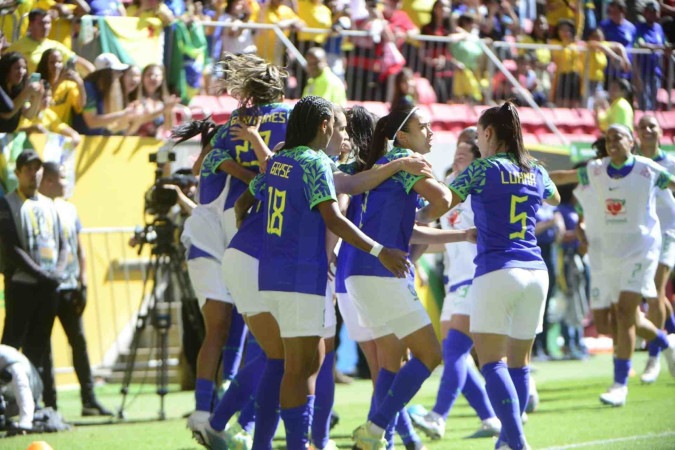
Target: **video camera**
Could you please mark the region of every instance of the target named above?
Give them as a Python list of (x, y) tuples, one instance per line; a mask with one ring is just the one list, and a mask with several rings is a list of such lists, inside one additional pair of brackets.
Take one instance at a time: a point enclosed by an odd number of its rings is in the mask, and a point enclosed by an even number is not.
[(175, 186), (184, 191), (191, 185), (197, 183), (193, 175), (175, 174), (168, 177), (162, 177), (164, 163), (176, 161), (176, 153), (165, 146), (157, 152), (149, 155), (149, 163), (156, 163), (157, 167), (155, 171), (155, 183), (145, 193), (145, 213), (158, 217), (165, 217), (177, 202), (178, 198), (178, 194), (175, 189), (165, 187), (167, 186)]

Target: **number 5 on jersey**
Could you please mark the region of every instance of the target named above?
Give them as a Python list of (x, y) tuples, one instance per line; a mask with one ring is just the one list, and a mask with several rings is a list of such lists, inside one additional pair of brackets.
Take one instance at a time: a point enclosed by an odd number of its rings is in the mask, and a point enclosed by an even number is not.
[(270, 234), (274, 234), (281, 237), (283, 224), (283, 213), (285, 208), (286, 198), (286, 191), (282, 191), (270, 186), (268, 190), (267, 233)]
[(510, 224), (516, 224), (520, 223), (521, 231), (514, 232), (509, 234), (509, 239), (524, 239), (525, 237), (527, 217), (526, 211), (516, 215), (517, 204), (526, 202), (528, 197), (526, 196), (521, 196), (511, 195), (510, 216)]

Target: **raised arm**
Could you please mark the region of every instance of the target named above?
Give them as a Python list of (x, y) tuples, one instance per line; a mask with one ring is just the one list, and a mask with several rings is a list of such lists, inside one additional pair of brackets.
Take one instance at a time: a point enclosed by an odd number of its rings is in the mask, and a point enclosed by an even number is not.
[(578, 171), (573, 169), (569, 170), (560, 170), (549, 172), (550, 179), (552, 180), (555, 185), (559, 186), (559, 185), (579, 183)]

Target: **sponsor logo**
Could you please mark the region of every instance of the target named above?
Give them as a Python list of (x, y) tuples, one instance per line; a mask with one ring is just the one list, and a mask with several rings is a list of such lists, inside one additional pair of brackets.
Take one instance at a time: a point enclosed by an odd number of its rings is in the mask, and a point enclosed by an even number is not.
[(606, 199), (606, 213), (615, 216), (622, 215), (626, 213), (625, 208), (625, 199)]

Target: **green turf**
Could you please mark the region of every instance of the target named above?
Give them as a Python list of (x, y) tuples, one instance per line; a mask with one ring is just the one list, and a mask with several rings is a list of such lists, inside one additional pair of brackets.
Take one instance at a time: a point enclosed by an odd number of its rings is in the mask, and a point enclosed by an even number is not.
[[(675, 381), (668, 373), (665, 364), (660, 378), (656, 384), (649, 386), (640, 385), (637, 378), (631, 378), (628, 404), (623, 408), (611, 408), (600, 405), (597, 397), (611, 383), (611, 357), (603, 354), (587, 361), (551, 362), (535, 364), (535, 375), (541, 398), (540, 408), (532, 415), (524, 430), (533, 449), (571, 448), (604, 449), (675, 450)], [(25, 450), (32, 440), (46, 440), (55, 450), (98, 449), (200, 449), (185, 429), (185, 420), (180, 417), (193, 406), (192, 393), (175, 391), (166, 396), (167, 421), (77, 426), (72, 432), (17, 437), (0, 440), (0, 449)], [(364, 420), (370, 395), (370, 384), (360, 380), (349, 386), (337, 386), (336, 407), (342, 421), (332, 432), (340, 448), (351, 448), (349, 436), (351, 431)], [(429, 450), (454, 449), (493, 449), (491, 439), (469, 440), (462, 438), (474, 432), (479, 423), (462, 397), (453, 410), (447, 424), (446, 438), (441, 441), (426, 441)], [(126, 409), (129, 419), (156, 419), (159, 408), (159, 399), (152, 386), (146, 386)], [(71, 422), (85, 422), (79, 416), (79, 395), (77, 391), (59, 392), (59, 403), (62, 414)], [(438, 384), (439, 371), (424, 386), (413, 402), (422, 404), (428, 408), (432, 406)], [(98, 388), (100, 399), (104, 404), (117, 407), (120, 403), (119, 386), (109, 385)], [(642, 353), (635, 356), (634, 365), (639, 373), (644, 366), (646, 355)], [(280, 434), (274, 449), (285, 448)], [(132, 384), (130, 401), (140, 389)], [(88, 419), (89, 424), (98, 420)]]

